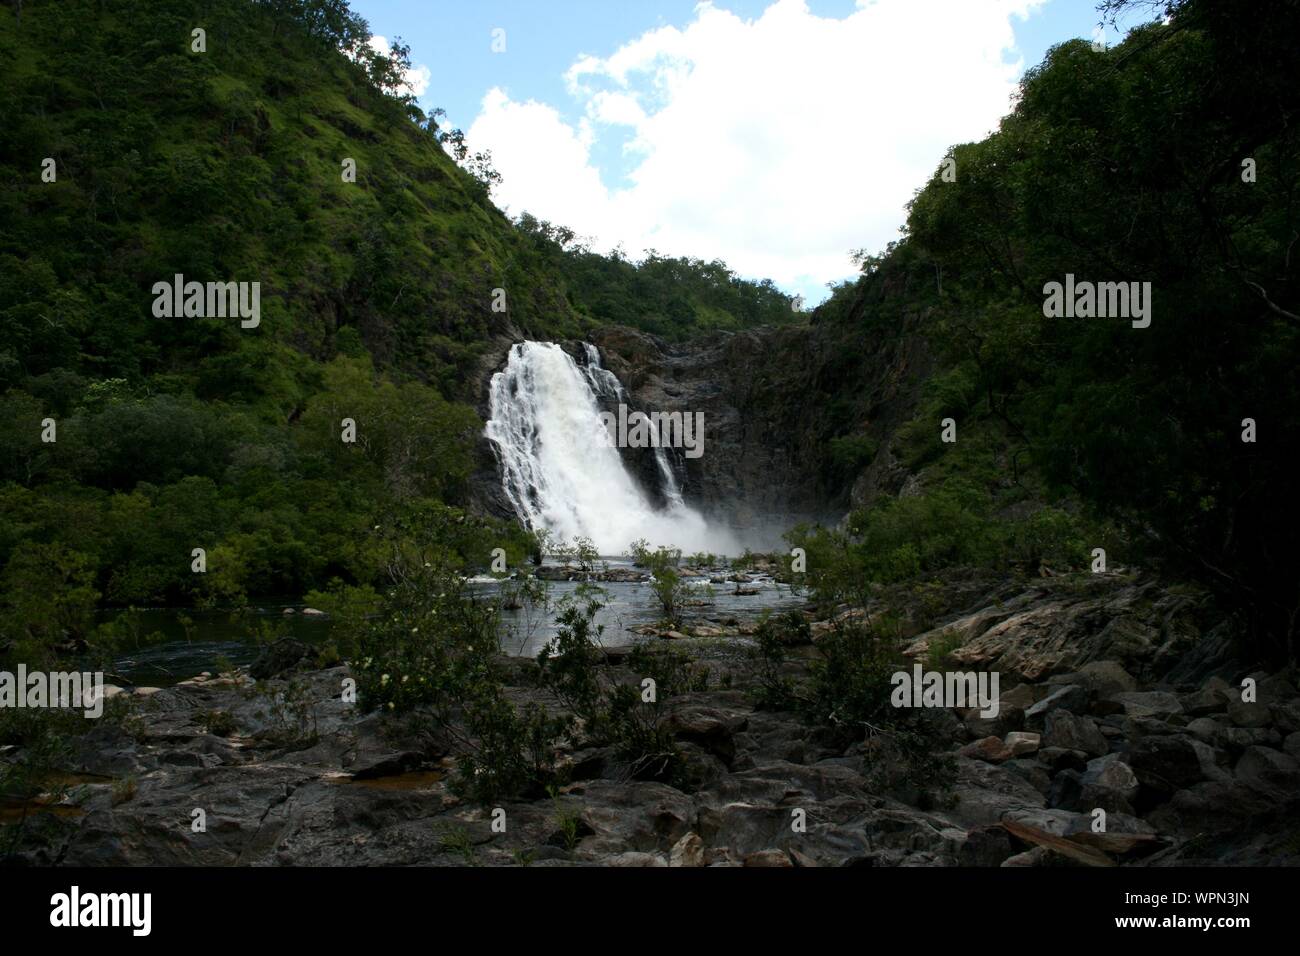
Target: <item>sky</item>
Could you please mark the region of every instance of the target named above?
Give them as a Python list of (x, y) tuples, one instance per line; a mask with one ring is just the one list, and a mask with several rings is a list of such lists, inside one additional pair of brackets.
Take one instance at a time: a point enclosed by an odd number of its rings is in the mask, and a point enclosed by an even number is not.
[(574, 230), (602, 252), (619, 246), (635, 260), (649, 248), (666, 255), (721, 259), (742, 277), (771, 280), (812, 305), (827, 297), (828, 286), (852, 276), (851, 250), (881, 251), (906, 219), (905, 205), (955, 144), (982, 139), (1009, 110), (1018, 79), (1056, 43), (1078, 36), (1114, 44), (1121, 38), (1109, 25), (1099, 37), (1096, 0), (410, 0), (351, 0), (382, 45), (397, 36), (411, 48), (410, 88), (424, 110), (445, 109), (444, 126), (462, 128), (472, 151), (489, 150), (503, 180), (492, 198), (511, 217), (526, 212)]

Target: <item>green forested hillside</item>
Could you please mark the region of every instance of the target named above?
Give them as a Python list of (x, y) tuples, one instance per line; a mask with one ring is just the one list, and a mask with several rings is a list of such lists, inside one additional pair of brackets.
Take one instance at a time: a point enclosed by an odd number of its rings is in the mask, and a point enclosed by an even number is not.
[(566, 227), (550, 224), (525, 213), (518, 220), (519, 230), (527, 241), (530, 265), (563, 278), (571, 299), (583, 313), (601, 322), (630, 326), (675, 341), (713, 330), (733, 331), (760, 325), (788, 325), (804, 321), (804, 317), (793, 309), (793, 298), (781, 292), (770, 280), (755, 282), (739, 278), (719, 259), (708, 262), (688, 257), (667, 257), (651, 251), (639, 262), (629, 261), (621, 252), (606, 256), (592, 251), (589, 244)]
[[(365, 27), (340, 0), (27, 0), (0, 13), (0, 174), (0, 623), (11, 640), (84, 633), (94, 604), (230, 600), (377, 577), (381, 558), (358, 541), (385, 514), (464, 506), (479, 422), (465, 384), (489, 338), (503, 331), (559, 339), (614, 321), (678, 340), (706, 330), (801, 321), (771, 284), (740, 281), (721, 264), (653, 256), (640, 264), (592, 253), (568, 231), (525, 216), (513, 224), (491, 204), (485, 181), (459, 168), (441, 146), (448, 133), (395, 93), (401, 62), (368, 53)], [(1015, 109), (986, 141), (956, 146), (912, 204), (903, 240), (874, 258), (815, 315), (844, 340), (844, 433), (828, 446), (840, 481), (887, 453), (922, 476), (920, 494), (877, 501), (850, 523), (853, 573), (895, 579), (964, 561), (1082, 561), (1093, 546), (1162, 563), (1211, 585), (1275, 653), (1294, 652), (1300, 609), (1300, 563), (1289, 540), (1300, 516), (1291, 481), (1300, 409), (1294, 374), (1300, 311), (1297, 258), (1297, 3), (1178, 1), (1157, 21), (1105, 52), (1066, 42), (1026, 75)], [(921, 332), (937, 361), (912, 422), (895, 429), (854, 403), (853, 358), (882, 339)], [(261, 321), (154, 317), (152, 286), (178, 273), (189, 279), (261, 282)], [(1045, 318), (1044, 287), (1069, 275), (1091, 282), (1151, 283), (1151, 325), (1139, 329), (1123, 318)], [(207, 549), (209, 573), (189, 571), (194, 547)], [(343, 418), (357, 421), (358, 442), (339, 441)], [(939, 441), (942, 419), (955, 420), (958, 442)], [(483, 536), (466, 517), (465, 550)], [(494, 289), (505, 289), (507, 311), (493, 311)], [(205, 30), (206, 52), (192, 50), (194, 29)]]
[[(379, 558), (358, 545), (357, 533), (387, 511), (459, 503), (479, 422), (468, 407), (451, 402), (461, 369), (491, 328), (491, 289), (508, 287), (512, 318), (522, 326), (572, 331), (578, 328), (555, 283), (518, 271), (513, 230), (391, 90), (396, 64), (363, 51), (364, 25), (337, 3), (151, 2), (27, 3), (0, 16), (0, 51), (6, 94), (0, 161), (6, 186), (0, 199), (0, 552), (4, 629), (10, 642), (84, 637), (96, 601), (120, 605), (184, 601), (240, 602), (249, 594), (296, 593), (334, 577), (370, 581)], [(254, 329), (234, 319), (155, 317), (152, 286), (176, 274), (195, 281), (260, 281), (262, 321)], [(339, 441), (344, 417), (357, 421), (358, 442)], [(207, 553), (208, 574), (191, 573), (193, 548)], [(192, 50), (194, 28), (205, 30), (206, 52)], [(357, 164), (354, 184), (341, 175), (347, 158)]]
[[(840, 288), (815, 318), (852, 336), (889, 334), (913, 315), (939, 360), (913, 421), (894, 437), (894, 451), (927, 476), (925, 495), (883, 502), (855, 518), (857, 567), (883, 577), (1006, 554), (1010, 515), (1036, 496), (1084, 506), (1071, 517), (1044, 512), (1040, 539), (1023, 555), (1081, 562), (1112, 522), (1125, 535), (1115, 559), (1153, 561), (1211, 586), (1227, 607), (1241, 610), (1260, 651), (1276, 658), (1296, 655), (1300, 621), (1300, 562), (1294, 544), (1300, 508), (1293, 490), (1300, 414), (1295, 365), (1300, 352), (1300, 133), (1300, 58), (1292, 40), (1300, 26), (1300, 5), (1282, 0), (1250, 4), (1182, 0), (1169, 5), (1169, 20), (1137, 29), (1119, 46), (1099, 52), (1082, 40), (1061, 44), (1025, 76), (1016, 107), (990, 138), (953, 148), (949, 179), (943, 163), (912, 204), (904, 238), (880, 256), (864, 258), (862, 278)], [(1150, 325), (1139, 329), (1129, 319), (1045, 317), (1046, 286), (1070, 275), (1093, 282), (1151, 283)], [(942, 418), (956, 421), (956, 443), (940, 441)], [(1119, 13), (1135, 5), (1111, 1), (1104, 10)]]
[[(682, 295), (678, 276), (582, 253), (583, 268), (613, 271), (622, 287), (584, 295), (570, 279), (581, 259), (510, 223), (489, 200), (486, 178), (458, 168), (440, 141), (460, 141), (398, 93), (403, 48), (385, 60), (369, 50), (367, 26), (340, 0), (31, 0), (0, 11), (0, 181), (0, 606), (8, 638), (84, 634), (94, 603), (240, 602), (248, 595), (298, 593), (334, 578), (374, 580), (379, 558), (358, 544), (358, 532), (393, 511), (462, 506), (480, 422), (468, 404), (467, 374), (491, 336), (507, 330), (540, 338), (574, 337), (596, 322), (617, 320), (686, 335), (692, 324), (733, 327), (792, 315), (784, 295), (726, 274), (700, 279)], [(260, 324), (245, 329), (237, 319), (155, 317), (153, 285), (179, 274), (191, 281), (260, 282)], [(191, 573), (191, 549), (207, 550), (209, 573)], [(344, 417), (356, 421), (356, 444), (339, 441)]]

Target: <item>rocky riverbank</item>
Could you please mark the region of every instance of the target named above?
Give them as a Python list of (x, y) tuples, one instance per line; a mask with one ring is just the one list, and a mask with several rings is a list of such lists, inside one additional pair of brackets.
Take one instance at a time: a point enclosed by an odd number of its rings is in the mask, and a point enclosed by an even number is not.
[[(935, 748), (953, 760), (943, 800), (920, 799), (906, 787), (881, 782), (873, 736), (844, 747), (794, 713), (757, 709), (753, 699), (754, 665), (744, 635), (686, 636), (675, 642), (711, 671), (710, 690), (672, 698), (663, 717), (686, 758), (687, 781), (679, 786), (623, 778), (601, 748), (570, 749), (560, 755), (571, 782), (546, 798), (503, 803), (505, 831), (493, 826), (493, 808), (462, 801), (447, 786), (454, 759), (436, 735), (342, 702), (345, 666), (254, 680), (247, 672), (204, 678), (132, 698), (125, 719), (101, 722), (78, 741), (72, 767), (77, 782), (63, 796), (57, 835), (47, 848), (28, 852), (30, 862), (97, 865), (411, 865), (415, 864), (693, 866), (1294, 864), (1300, 862), (1300, 697), (1293, 673), (1259, 671), (1233, 654), (1227, 623), (1207, 627), (1200, 595), (1141, 577), (1113, 574), (1010, 582), (948, 582), (938, 623), (899, 648), (919, 660), (941, 641), (955, 666), (1000, 673), (1000, 710), (995, 718), (957, 709), (928, 712)], [(784, 666), (793, 677), (807, 670), (830, 623), (817, 621)], [(609, 652), (606, 667), (625, 670), (625, 651)], [(519, 702), (539, 693), (521, 679), (513, 694)], [(1096, 810), (1105, 810), (1105, 831), (1095, 832)], [(1254, 688), (1254, 700), (1243, 700), (1243, 681)]]

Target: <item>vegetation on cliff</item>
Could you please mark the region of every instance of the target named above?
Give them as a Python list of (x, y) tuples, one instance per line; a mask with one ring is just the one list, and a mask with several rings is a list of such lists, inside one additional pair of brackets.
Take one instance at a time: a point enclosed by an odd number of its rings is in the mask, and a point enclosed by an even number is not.
[[(857, 337), (915, 322), (939, 363), (919, 397), (914, 420), (889, 435), (890, 449), (912, 470), (925, 469), (920, 498), (886, 499), (851, 519), (860, 566), (882, 577), (1005, 553), (1005, 519), (1036, 499), (1058, 500), (1065, 510), (1039, 519), (1049, 563), (1105, 545), (1096, 521), (1113, 522), (1126, 536), (1113, 560), (1143, 557), (1210, 585), (1228, 607), (1244, 610), (1260, 653), (1294, 657), (1300, 632), (1300, 560), (1292, 543), (1300, 506), (1291, 489), (1300, 423), (1300, 396), (1293, 371), (1300, 333), (1300, 262), (1296, 256), (1300, 95), (1291, 80), (1300, 70), (1292, 37), (1300, 20), (1293, 2), (1232, 4), (1184, 0), (1170, 4), (1168, 20), (1143, 26), (1114, 48), (1098, 51), (1082, 40), (1063, 43), (1024, 76), (1018, 101), (997, 132), (981, 142), (956, 146), (912, 202), (904, 238), (878, 256), (862, 255), (863, 277), (838, 289), (816, 318)], [(1151, 283), (1150, 326), (1137, 328), (1128, 318), (1045, 318), (1045, 285), (1070, 276), (1092, 282)], [(954, 419), (957, 441), (941, 441), (944, 418)], [(1116, 14), (1130, 4), (1111, 1), (1104, 9)]]
[[(694, 327), (729, 327), (794, 318), (788, 299), (769, 285), (740, 281), (719, 264), (652, 258), (639, 265), (558, 241), (535, 223), (512, 224), (490, 201), (491, 165), (401, 92), (405, 47), (381, 57), (368, 46), (368, 26), (341, 0), (69, 0), (27, 2), (0, 15), (0, 71), (6, 93), (0, 140), (0, 316), (0, 648), (85, 642), (96, 604), (234, 603), (259, 595), (299, 594), (335, 579), (380, 584), (383, 570), (359, 539), (361, 531), (395, 516), (436, 507), (463, 508), (481, 423), (467, 403), (470, 375), (489, 340), (507, 330), (545, 339), (577, 336), (597, 322), (626, 321), (679, 337)], [(233, 318), (156, 318), (152, 286), (178, 275), (192, 281), (260, 282), (260, 322), (249, 329)], [(459, 564), (483, 565), (490, 549), (480, 540), (453, 547)], [(482, 537), (522, 554), (518, 530), (485, 525)], [(191, 571), (195, 547), (206, 550), (207, 573)], [(355, 422), (356, 442), (341, 441), (345, 418)]]

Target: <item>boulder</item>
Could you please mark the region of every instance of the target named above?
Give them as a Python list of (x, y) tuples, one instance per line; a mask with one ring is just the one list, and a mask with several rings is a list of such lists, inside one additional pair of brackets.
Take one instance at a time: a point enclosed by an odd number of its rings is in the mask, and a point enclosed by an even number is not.
[(1271, 727), (1253, 728), (1225, 727), (1222, 735), (1223, 747), (1236, 753), (1240, 752), (1251, 746), (1266, 746), (1275, 747), (1280, 745), (1282, 738), (1280, 733)]
[(1037, 755), (1038, 759), (1046, 764), (1054, 771), (1069, 769), (1082, 771), (1085, 767), (1089, 756), (1082, 751), (1061, 747), (1053, 747), (1047, 746), (1041, 748)]
[(672, 848), (690, 829), (689, 822), (695, 816), (693, 802), (684, 793), (661, 783), (645, 781), (623, 782), (596, 779), (566, 789), (581, 798), (580, 820), (594, 834), (582, 840), (585, 847), (590, 841), (592, 854), (598, 856), (615, 847), (631, 850), (655, 852)]
[(1185, 729), (1188, 734), (1201, 741), (1212, 746), (1220, 746), (1225, 727), (1217, 721), (1208, 717), (1198, 717), (1189, 723)]
[(1128, 753), (1128, 763), (1142, 785), (1143, 792), (1141, 796), (1143, 805), (1154, 805), (1168, 799), (1175, 792), (1199, 784), (1204, 778), (1200, 756), (1191, 738), (1184, 735), (1145, 737), (1135, 741)]
[(672, 851), (668, 853), (668, 866), (705, 866), (705, 844), (696, 832), (690, 832), (672, 845)]
[(636, 851), (628, 851), (617, 855), (608, 860), (606, 864), (613, 867), (664, 867), (669, 866), (659, 854)]
[(1279, 732), (1271, 728), (1245, 728), (1226, 725), (1218, 720), (1202, 717), (1189, 722), (1185, 730), (1190, 736), (1212, 747), (1238, 755), (1249, 747), (1258, 745), (1280, 747), (1283, 738)]
[(1267, 813), (1277, 806), (1274, 800), (1241, 784), (1216, 781), (1206, 781), (1175, 792), (1170, 800), (1144, 817), (1162, 833), (1219, 833), (1239, 829), (1247, 820)]
[(1024, 682), (1009, 690), (1002, 693), (999, 698), (1000, 708), (1014, 707), (1025, 710), (1037, 703), (1053, 691), (1052, 687)]
[(973, 708), (968, 711), (964, 719), (964, 725), (973, 740), (989, 736), (1001, 737), (1010, 732), (1018, 731), (1024, 726), (1025, 714), (1023, 708), (1005, 702), (1005, 698), (1000, 698), (997, 716), (982, 717), (979, 708)]
[(1220, 780), (1229, 783), (1232, 779), (1232, 772), (1228, 769), (1229, 761), (1229, 755), (1225, 752), (1215, 748), (1200, 740), (1192, 738), (1190, 742), (1197, 755), (1203, 777), (1208, 780)]
[(1052, 855), (1048, 849), (1040, 846), (1034, 846), (1033, 848), (1006, 858), (1001, 864), (1002, 867), (1014, 868), (1025, 867), (1039, 867), (1047, 865)]
[(1044, 807), (1046, 802), (1043, 794), (1021, 777), (998, 765), (958, 757), (957, 779), (954, 785), (955, 807), (944, 811), (945, 816), (964, 829), (996, 823), (1009, 811)]
[(1082, 751), (1090, 756), (1099, 756), (1109, 752), (1109, 744), (1090, 717), (1077, 716), (1064, 708), (1049, 712), (1046, 721), (1046, 728), (1041, 739), (1043, 746)]
[(794, 865), (790, 857), (784, 850), (776, 849), (767, 849), (747, 854), (743, 859), (743, 866), (748, 867), (767, 867), (790, 868)]
[(1029, 757), (1006, 760), (1001, 766), (1024, 779), (1042, 794), (1047, 795), (1051, 789), (1052, 778), (1047, 769), (1038, 761)]
[(741, 862), (728, 846), (709, 847), (704, 850), (704, 863), (705, 867), (726, 866), (740, 866)]
[(1289, 734), (1283, 742), (1283, 751), (1289, 755), (1296, 759), (1300, 759), (1300, 730)]
[(1260, 702), (1272, 705), (1295, 700), (1300, 697), (1300, 693), (1289, 675), (1283, 672), (1262, 678), (1257, 684), (1257, 698)]
[(1003, 817), (1003, 822), (1009, 821), (1024, 824), (1058, 835), (1063, 835), (1083, 821), (1088, 819), (1085, 815), (1059, 808), (1037, 808), (1009, 811)]
[(695, 743), (728, 764), (736, 757), (735, 735), (748, 727), (748, 717), (740, 712), (688, 699), (683, 703), (674, 702), (675, 706), (665, 720), (663, 725), (668, 733), (679, 739)]
[(1139, 688), (1137, 681), (1118, 661), (1108, 660), (1091, 662), (1085, 665), (1072, 675), (1073, 682), (1082, 684), (1093, 695), (1098, 698), (1105, 698), (1118, 693), (1135, 691)]
[(1013, 758), (1026, 754), (1035, 753), (1039, 749), (1042, 735), (1030, 732), (1011, 732), (1006, 735), (1004, 743)]
[[(1117, 812), (1108, 812), (1105, 821), (1105, 832), (1117, 834), (1139, 834), (1153, 836), (1158, 832), (1153, 826), (1144, 820), (1131, 815)], [(1080, 834), (1093, 831), (1094, 819), (1093, 814), (1079, 814), (1074, 817), (1064, 834), (1078, 840)]]
[(958, 863), (962, 866), (999, 866), (1012, 852), (1012, 845), (1006, 829), (999, 824), (975, 828), (967, 832), (958, 852)]
[(1022, 842), (1038, 846), (1072, 861), (1086, 866), (1101, 867), (1115, 866), (1115, 862), (1103, 852), (1074, 841), (1023, 823), (1004, 821), (1003, 826), (1007, 828), (1011, 835)]
[(1053, 777), (1046, 796), (1048, 807), (1073, 813), (1081, 812), (1086, 809), (1081, 773), (1075, 770), (1067, 769), (1058, 773)]
[(1274, 726), (1285, 735), (1300, 731), (1300, 699), (1272, 704), (1271, 708)]
[(291, 638), (281, 638), (266, 646), (261, 652), (250, 668), (250, 675), (259, 681), (282, 675), (296, 668), (314, 656), (313, 648), (304, 642)]
[(1088, 814), (1099, 808), (1108, 813), (1135, 813), (1130, 799), (1138, 790), (1135, 780), (1126, 775), (1127, 766), (1119, 760), (1109, 760), (1118, 754), (1110, 754), (1110, 758), (1102, 757), (1088, 764), (1092, 771), (1063, 770), (1052, 779), (1052, 786), (1048, 791), (1048, 804), (1055, 808)]
[(1271, 707), (1259, 701), (1249, 702), (1238, 700), (1228, 704), (1227, 711), (1228, 720), (1236, 727), (1251, 729), (1267, 727), (1272, 721)]
[(1156, 717), (1161, 718), (1183, 713), (1183, 709), (1178, 697), (1171, 693), (1159, 691), (1130, 691), (1111, 695), (1109, 699), (1123, 706), (1125, 715), (1132, 717)]
[(1085, 790), (1118, 795), (1126, 801), (1131, 801), (1138, 791), (1140, 785), (1137, 775), (1120, 754), (1109, 754), (1090, 760), (1081, 778), (1081, 782)]
[(1224, 713), (1226, 706), (1226, 702), (1221, 694), (1207, 688), (1183, 695), (1178, 699), (1182, 707), (1182, 712), (1190, 717), (1199, 718), (1212, 714)]
[(1026, 709), (1024, 715), (1026, 728), (1033, 729), (1043, 726), (1047, 716), (1055, 710), (1062, 709), (1074, 712), (1083, 712), (1087, 710), (1089, 699), (1088, 693), (1082, 685), (1072, 684), (1060, 687), (1037, 703)]
[(1237, 780), (1255, 791), (1282, 799), (1300, 794), (1300, 762), (1288, 753), (1268, 747), (1252, 746), (1247, 748), (1237, 762), (1234, 771)]
[(1000, 763), (1012, 757), (1012, 751), (997, 736), (987, 736), (966, 745), (958, 752), (962, 756), (982, 760), (992, 763)]

